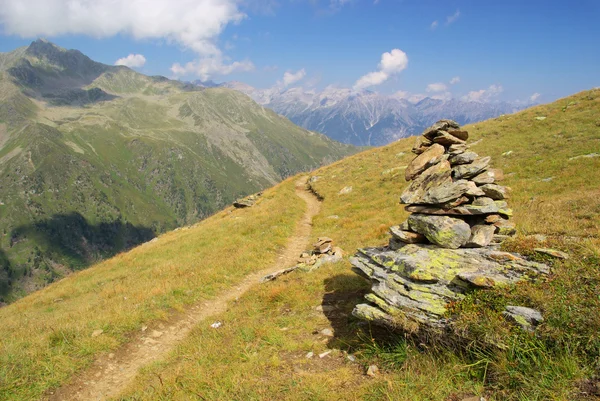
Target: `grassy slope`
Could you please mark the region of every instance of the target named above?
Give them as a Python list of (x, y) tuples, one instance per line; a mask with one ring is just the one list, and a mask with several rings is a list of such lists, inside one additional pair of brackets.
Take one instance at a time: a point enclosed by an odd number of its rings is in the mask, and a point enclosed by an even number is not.
[[(72, 270), (80, 269), (179, 225), (193, 223), (220, 210), (237, 198), (270, 186), (291, 174), (312, 169), (354, 152), (351, 146), (336, 143), (321, 135), (311, 133), (253, 102), (245, 95), (226, 89), (185, 91), (182, 84), (159, 77), (147, 77), (124, 67), (103, 66), (73, 52), (36, 42), (50, 57), (33, 55), (24, 49), (2, 55), (0, 64), (0, 108), (0, 233), (0, 248), (10, 264), (0, 261), (0, 301), (11, 301), (60, 277)], [(27, 73), (21, 83), (43, 81), (45, 91), (53, 80), (45, 78), (49, 74), (71, 85), (86, 83), (85, 90), (101, 89), (118, 97), (110, 101), (76, 106), (52, 106), (29, 98), (11, 81), (8, 68), (23, 62), (24, 53), (33, 66), (22, 67)], [(65, 68), (52, 67), (64, 58), (88, 67), (82, 73), (86, 80)]]
[[(504, 169), (515, 196), (510, 201), (521, 234), (509, 247), (530, 254), (536, 243), (524, 235), (542, 232), (550, 237), (550, 245), (569, 251), (574, 257), (568, 262), (554, 264), (555, 273), (549, 282), (522, 285), (508, 290), (481, 293), (456, 307), (458, 327), (464, 337), (475, 339), (467, 351), (460, 352), (398, 338), (394, 344), (382, 340), (382, 333), (359, 324), (348, 314), (370, 285), (351, 272), (347, 261), (324, 267), (310, 274), (295, 274), (253, 289), (221, 316), (214, 318), (225, 323), (218, 331), (207, 326), (212, 322), (202, 322), (168, 360), (148, 366), (122, 399), (150, 399), (349, 399), (454, 400), (466, 395), (486, 393), (487, 399), (577, 399), (577, 381), (595, 373), (600, 353), (599, 331), (600, 241), (598, 237), (600, 210), (598, 171), (600, 158), (567, 159), (600, 150), (599, 127), (600, 91), (595, 90), (512, 115), (468, 127), (473, 140), (484, 139), (472, 148), (482, 155), (492, 155), (494, 166)], [(62, 281), (0, 310), (2, 348), (0, 370), (0, 399), (28, 399), (65, 381), (75, 370), (88, 364), (98, 352), (109, 352), (143, 324), (165, 317), (168, 309), (208, 297), (235, 280), (236, 266), (218, 244), (244, 241), (243, 266), (261, 270), (274, 256), (274, 245), (265, 256), (259, 251), (274, 241), (281, 245), (303, 208), (291, 193), (293, 184), (289, 181), (269, 191), (259, 208), (236, 213), (243, 220), (231, 220), (226, 210), (189, 230), (165, 234), (157, 244), (145, 245)], [(386, 243), (388, 226), (401, 222), (407, 215), (396, 202), (405, 184), (402, 169), (411, 159), (409, 139), (356, 155), (314, 172), (320, 178), (313, 186), (324, 198), (322, 212), (314, 221), (313, 236), (329, 235), (350, 255), (359, 247)], [(541, 308), (546, 318), (538, 342), (503, 322), (498, 312), (506, 301)], [(373, 379), (364, 376), (364, 367), (375, 362), (384, 372)], [(262, 233), (275, 221), (282, 221), (275, 237)], [(333, 339), (315, 333), (330, 325), (336, 331)], [(318, 353), (334, 349), (326, 358), (305, 358), (307, 351)], [(507, 350), (495, 353), (488, 347), (490, 341), (503, 343)], [(315, 309), (319, 304), (336, 305), (337, 309), (324, 314)], [(155, 269), (165, 275), (158, 286), (148, 273)], [(107, 335), (90, 339), (91, 331), (102, 327)], [(357, 356), (357, 364), (346, 359), (345, 350)], [(338, 194), (346, 185), (354, 188), (349, 194)], [(203, 265), (201, 277), (190, 275)], [(211, 269), (217, 265), (231, 276)], [(565, 236), (583, 236), (569, 241)], [(512, 149), (510, 156), (500, 155)]]
[[(347, 316), (369, 285), (350, 272), (348, 262), (325, 267), (311, 274), (297, 274), (257, 288), (217, 319), (226, 323), (217, 331), (202, 323), (167, 361), (148, 367), (121, 399), (186, 399), (200, 395), (206, 399), (277, 399), (357, 399), (452, 400), (475, 394), (485, 394), (488, 399), (561, 400), (583, 398), (578, 389), (580, 379), (593, 375), (598, 364), (600, 320), (597, 316), (600, 279), (600, 241), (599, 158), (567, 159), (600, 150), (599, 128), (600, 92), (596, 90), (523, 112), (467, 127), (474, 140), (484, 139), (472, 148), (482, 155), (491, 155), (495, 166), (503, 168), (514, 193), (511, 203), (521, 235), (508, 247), (531, 255), (536, 243), (524, 235), (538, 233), (549, 235), (551, 245), (573, 253), (572, 261), (554, 264), (555, 274), (549, 282), (523, 285), (512, 289), (480, 294), (456, 308), (460, 334), (474, 341), (466, 352), (401, 340), (389, 341)], [(367, 151), (314, 172), (320, 178), (313, 186), (324, 198), (322, 213), (314, 220), (314, 236), (329, 235), (350, 254), (359, 246), (384, 244), (388, 239), (387, 228), (402, 221), (407, 216), (396, 202), (405, 184), (402, 169), (411, 159), (412, 140), (403, 140), (383, 148)], [(541, 328), (539, 341), (512, 328), (498, 316), (506, 302), (535, 306), (543, 311), (548, 323)], [(365, 367), (374, 362), (385, 372), (375, 378), (364, 377)], [(331, 325), (336, 337), (330, 340), (316, 332)], [(320, 304), (337, 305), (337, 311), (322, 313), (315, 309)], [(506, 352), (490, 351), (489, 342), (504, 344)], [(343, 351), (356, 353), (358, 363), (349, 362)], [(331, 348), (334, 352), (321, 360), (316, 355)], [(340, 189), (352, 185), (353, 192), (340, 196)], [(563, 236), (583, 236), (568, 243)], [(316, 354), (312, 359), (304, 357), (310, 350)], [(508, 157), (500, 154), (512, 150)], [(544, 121), (534, 119), (545, 115)]]

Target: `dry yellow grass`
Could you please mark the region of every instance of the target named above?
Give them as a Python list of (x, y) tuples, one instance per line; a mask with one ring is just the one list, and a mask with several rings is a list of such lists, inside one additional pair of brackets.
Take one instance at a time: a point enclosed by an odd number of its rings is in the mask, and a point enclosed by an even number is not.
[[(520, 238), (510, 246), (527, 254), (537, 243), (524, 235), (539, 233), (549, 235), (550, 244), (577, 255), (571, 263), (554, 263), (555, 273), (551, 281), (523, 286), (497, 297), (515, 297), (541, 308), (549, 321), (541, 333), (560, 346), (550, 352), (542, 349), (540, 358), (523, 355), (517, 346), (501, 359), (404, 342), (399, 351), (385, 353), (373, 338), (383, 334), (362, 326), (348, 314), (370, 285), (351, 272), (347, 260), (307, 274), (296, 273), (253, 289), (216, 319), (225, 323), (219, 330), (209, 327), (210, 322), (201, 323), (167, 360), (146, 367), (133, 385), (119, 398), (125, 400), (252, 399), (329, 400), (333, 399), (458, 400), (465, 396), (485, 394), (488, 399), (578, 399), (577, 380), (594, 373), (592, 363), (596, 338), (599, 278), (593, 267), (600, 261), (600, 176), (600, 157), (569, 158), (600, 152), (600, 92), (596, 89), (513, 115), (466, 127), (479, 154), (492, 156), (494, 166), (505, 170), (505, 184), (513, 188), (512, 204)], [(0, 319), (10, 323), (0, 329), (2, 341), (2, 396), (9, 399), (26, 399), (62, 382), (99, 353), (114, 348), (145, 321), (164, 317), (170, 310), (215, 294), (256, 266), (269, 262), (302, 211), (291, 195), (292, 186), (290, 181), (271, 190), (253, 218), (236, 223), (225, 211), (190, 230), (168, 234), (159, 241), (113, 259), (0, 310)], [(397, 201), (405, 185), (403, 168), (411, 159), (412, 138), (377, 149), (372, 149), (312, 173), (320, 178), (312, 185), (324, 198), (321, 214), (314, 219), (313, 236), (328, 235), (350, 255), (359, 247), (381, 245), (388, 240), (387, 227), (402, 222), (407, 215)], [(212, 268), (231, 247), (231, 232), (243, 246), (239, 258), (217, 271)], [(364, 375), (365, 367), (376, 362), (383, 372), (372, 379)], [(261, 233), (273, 225), (277, 225), (275, 241)], [(94, 328), (104, 328), (106, 335), (92, 339), (88, 336)], [(315, 310), (319, 304), (334, 305), (336, 309), (325, 313)], [(335, 332), (333, 339), (318, 333), (329, 326)], [(342, 187), (352, 186), (351, 193), (339, 194)], [(345, 352), (356, 355), (357, 362), (349, 361)], [(34, 368), (33, 360), (41, 360), (41, 368)], [(332, 350), (322, 359), (316, 354)]]

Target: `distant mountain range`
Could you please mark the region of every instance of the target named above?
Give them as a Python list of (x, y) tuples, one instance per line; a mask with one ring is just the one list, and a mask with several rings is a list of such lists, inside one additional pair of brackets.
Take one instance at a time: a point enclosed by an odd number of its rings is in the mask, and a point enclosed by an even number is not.
[(479, 121), (514, 112), (529, 106), (500, 102), (496, 103), (467, 101), (457, 99), (443, 100), (427, 97), (415, 103), (396, 96), (388, 96), (365, 90), (359, 91), (329, 87), (322, 91), (306, 90), (300, 87), (284, 89), (275, 87), (267, 89), (258, 89), (240, 82), (232, 81), (218, 85), (212, 82), (194, 82), (198, 86), (222, 86), (237, 90), (248, 95), (258, 103), (288, 118), (293, 122), (307, 129), (323, 133), (335, 140), (348, 144), (376, 146), (384, 145), (401, 138), (418, 134), (438, 120), (444, 118), (454, 119), (461, 125)]
[(300, 171), (310, 170), (355, 152), (356, 148), (333, 141), (325, 136), (299, 127), (240, 93), (226, 88), (207, 89), (158, 76), (145, 76), (123, 66), (110, 66), (93, 61), (77, 50), (66, 50), (44, 40), (37, 40), (27, 47), (0, 54), (0, 233), (0, 302), (14, 299), (68, 273), (152, 238), (160, 232), (197, 221), (221, 209), (239, 197), (258, 191)]

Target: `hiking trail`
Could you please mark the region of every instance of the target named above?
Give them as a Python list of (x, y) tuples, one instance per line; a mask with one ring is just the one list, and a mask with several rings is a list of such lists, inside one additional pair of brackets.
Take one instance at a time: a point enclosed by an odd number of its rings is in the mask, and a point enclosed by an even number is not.
[(75, 375), (71, 381), (51, 393), (47, 393), (44, 399), (49, 401), (78, 400), (103, 400), (118, 396), (132, 382), (141, 368), (151, 363), (165, 358), (189, 333), (198, 323), (210, 317), (226, 311), (229, 303), (241, 296), (253, 286), (258, 284), (260, 279), (264, 276), (295, 264), (298, 257), (309, 246), (313, 217), (320, 211), (320, 203), (314, 195), (305, 188), (307, 177), (303, 176), (296, 181), (295, 194), (306, 202), (307, 209), (302, 217), (297, 223), (294, 233), (288, 240), (287, 244), (270, 267), (248, 275), (241, 282), (209, 301), (194, 305), (184, 312), (174, 315), (165, 322), (154, 324), (112, 353), (101, 356), (81, 373)]

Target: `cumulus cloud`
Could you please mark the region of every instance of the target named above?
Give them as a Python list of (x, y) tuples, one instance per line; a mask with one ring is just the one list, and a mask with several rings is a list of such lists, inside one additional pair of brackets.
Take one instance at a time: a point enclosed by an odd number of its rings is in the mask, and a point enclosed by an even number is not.
[(460, 82), (460, 77), (458, 76), (456, 76), (452, 78), (449, 83), (452, 85), (456, 84)]
[(439, 23), (438, 22), (437, 20), (436, 20), (432, 22), (430, 26), (430, 30), (431, 29), (433, 30), (437, 28)]
[(144, 66), (146, 62), (146, 58), (143, 55), (139, 54), (130, 54), (126, 57), (124, 57), (117, 60), (114, 64), (115, 65), (121, 65), (126, 66), (132, 68), (139, 68)]
[(249, 60), (237, 61), (230, 63), (225, 62), (221, 56), (208, 56), (182, 65), (178, 63), (173, 64), (170, 71), (177, 77), (191, 75), (195, 75), (199, 77), (203, 80), (207, 80), (216, 75), (227, 75), (236, 72), (242, 72), (253, 71), (255, 68), (254, 64)]
[(458, 9), (455, 13), (449, 16), (447, 16), (446, 21), (446, 25), (449, 25), (455, 22), (460, 16), (461, 15), (459, 10)]
[(491, 85), (489, 88), (476, 91), (471, 91), (461, 99), (467, 101), (482, 102), (486, 102), (491, 100), (498, 95), (503, 92), (503, 87), (500, 85)]
[(17, 35), (23, 37), (54, 36), (74, 34), (86, 35), (98, 38), (104, 38), (119, 35), (127, 35), (137, 39), (164, 40), (195, 52), (200, 58), (192, 63), (198, 67), (174, 65), (172, 71), (209, 71), (223, 74), (248, 67), (248, 62), (223, 63), (224, 56), (217, 45), (218, 37), (228, 25), (238, 23), (246, 17), (239, 9), (238, 4), (243, 0), (131, 0), (125, 1), (103, 0), (28, 0), (26, 5), (20, 0), (0, 0), (0, 20), (5, 34)]
[(354, 89), (357, 90), (363, 89), (371, 86), (380, 85), (392, 76), (401, 72), (408, 66), (408, 58), (405, 52), (399, 49), (393, 49), (392, 51), (383, 53), (379, 65), (378, 71), (368, 73), (357, 80), (354, 85)]
[(306, 75), (305, 69), (304, 68), (294, 73), (289, 71), (286, 71), (283, 76), (283, 80), (278, 83), (282, 86), (286, 87), (295, 83), (303, 79)]
[(533, 93), (535, 94), (531, 95), (529, 99), (531, 103), (533, 103), (537, 101), (537, 99), (542, 95), (539, 93)]
[(443, 83), (432, 83), (428, 85), (426, 89), (427, 92), (442, 92), (446, 90), (447, 88), (447, 86)]

